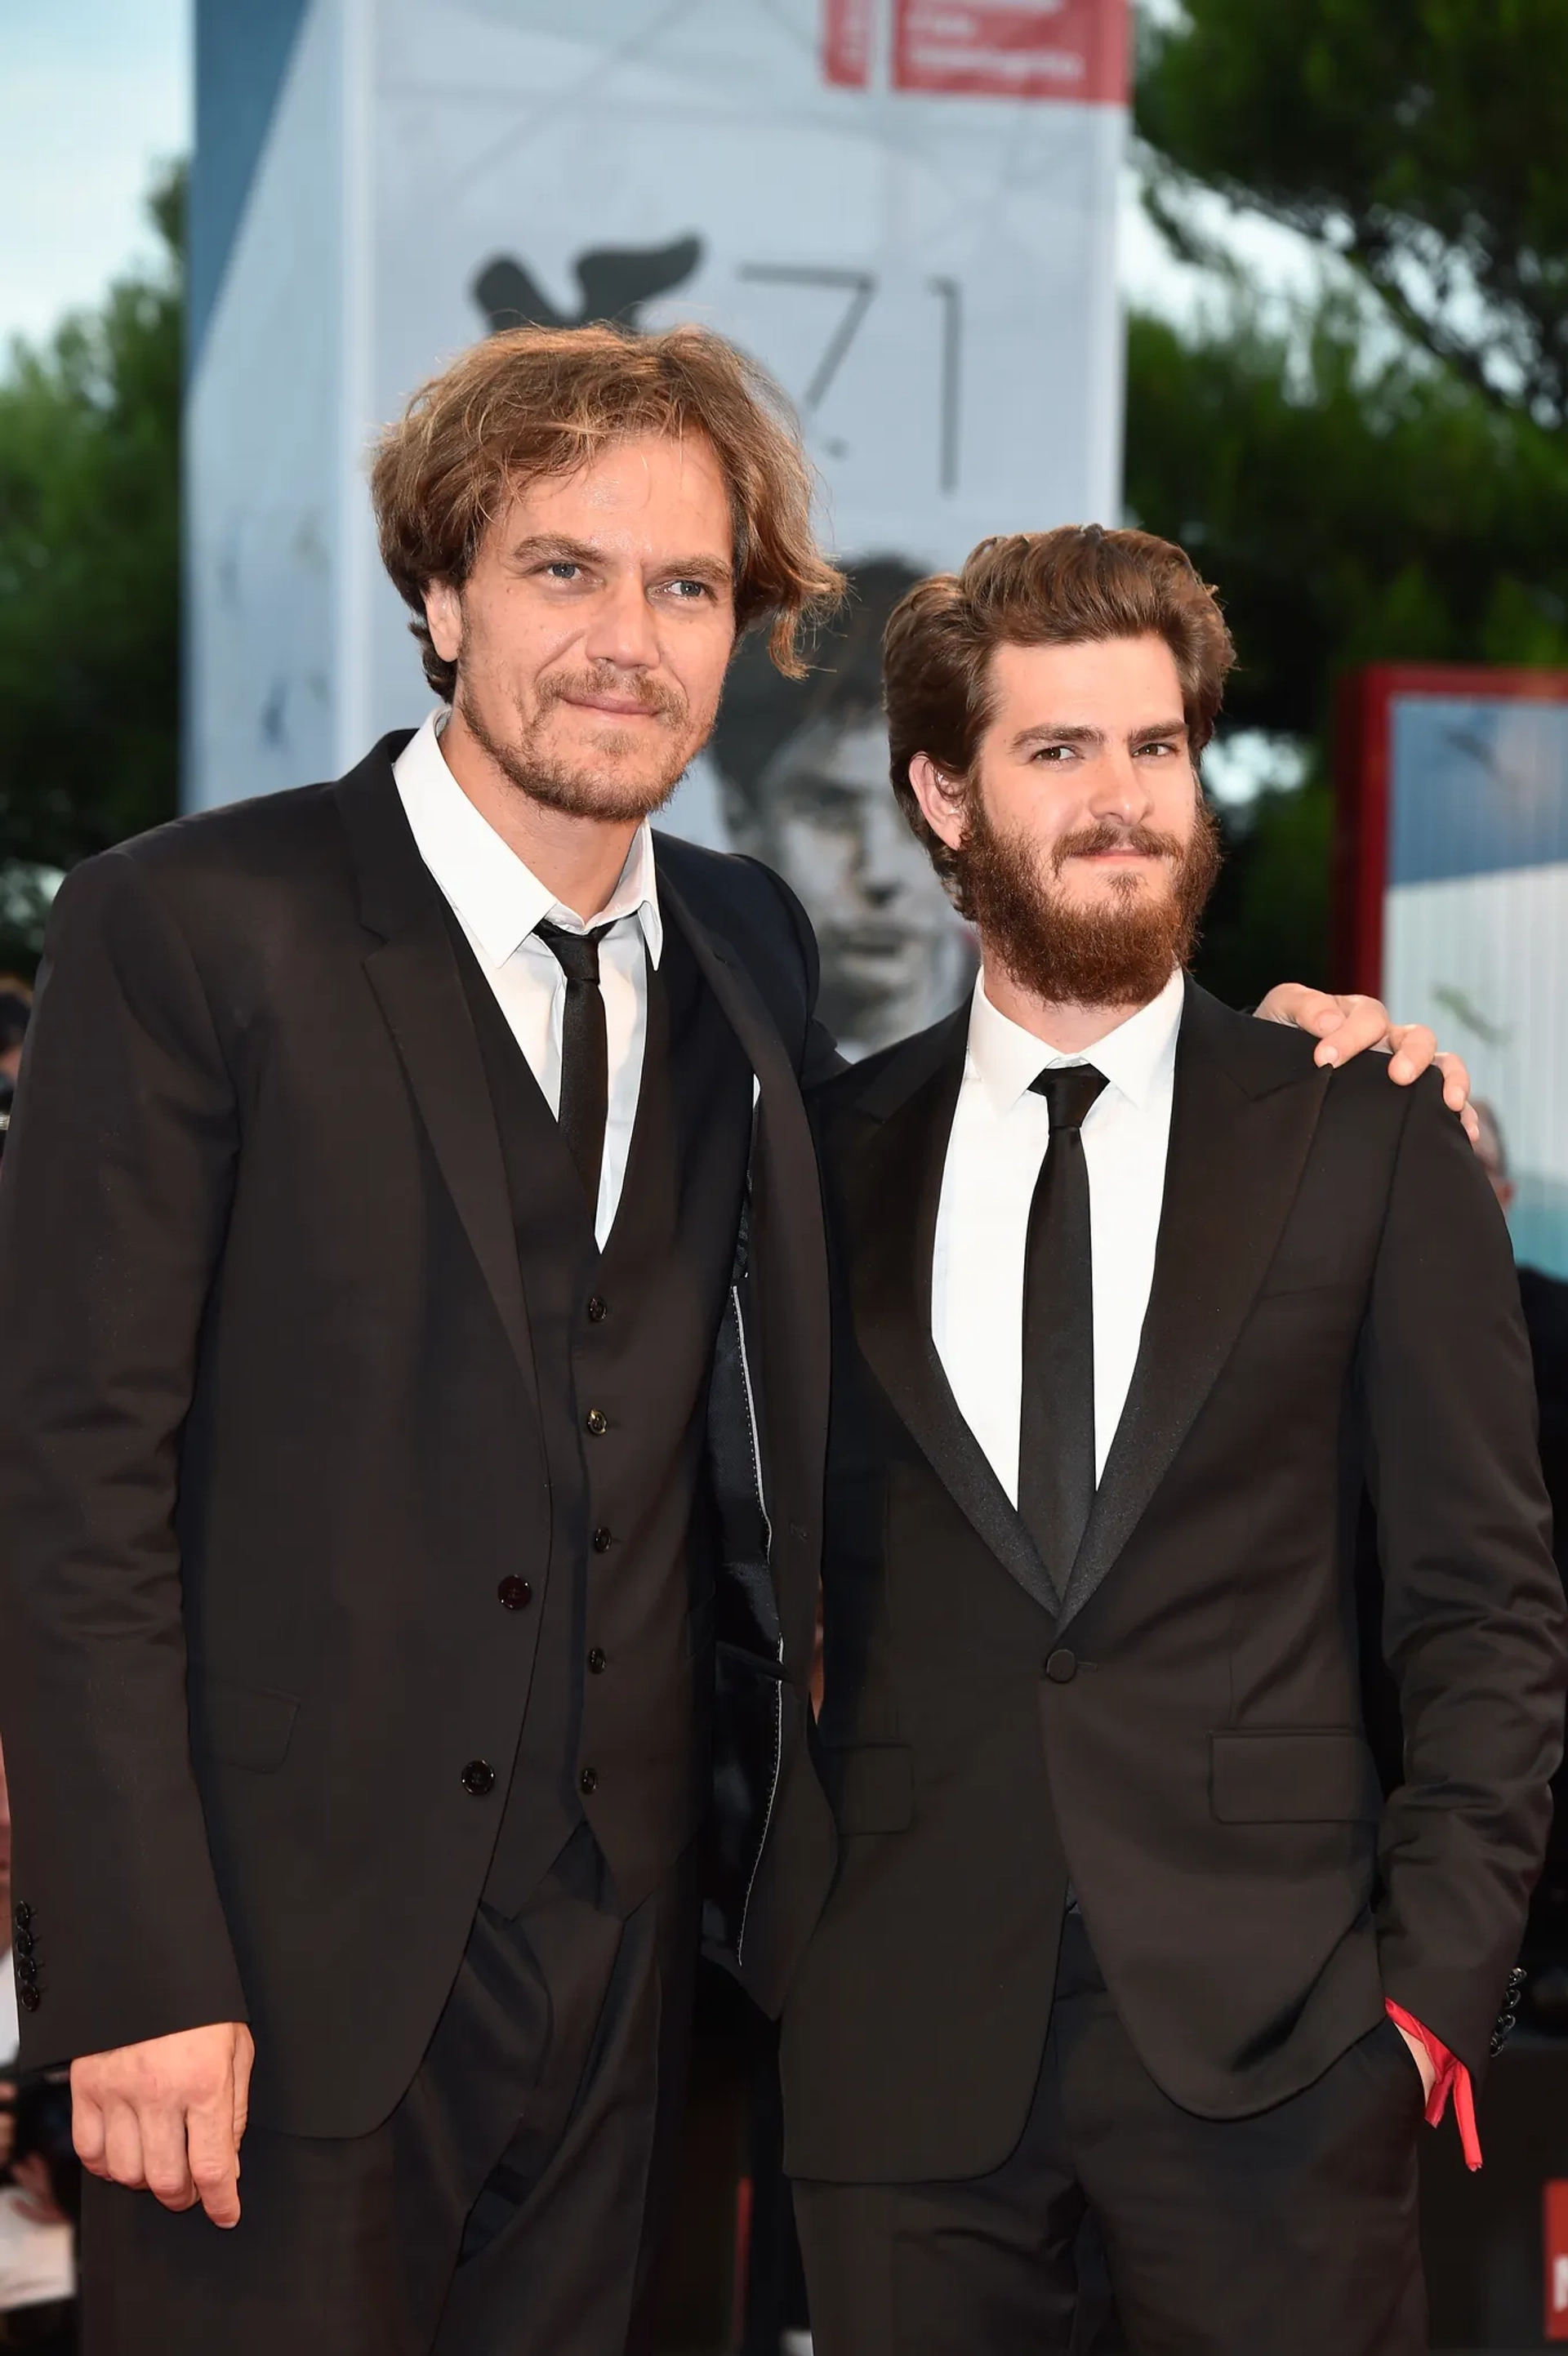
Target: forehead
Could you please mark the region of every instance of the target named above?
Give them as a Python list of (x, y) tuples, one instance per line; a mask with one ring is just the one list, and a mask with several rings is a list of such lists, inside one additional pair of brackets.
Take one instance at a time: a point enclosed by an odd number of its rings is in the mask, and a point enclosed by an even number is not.
[(1181, 719), (1184, 701), (1173, 652), (1163, 637), (1152, 635), (1066, 645), (1029, 646), (1004, 644), (994, 650), (987, 674), (994, 728), (1009, 733), (1041, 725), (1091, 726), (1114, 734)]
[(644, 434), (613, 441), (572, 472), (518, 484), (497, 528), (501, 537), (551, 533), (608, 546), (648, 547), (674, 541), (686, 554), (710, 553), (730, 558), (733, 534), (729, 493), (717, 455), (705, 435), (692, 431), (682, 434)]
[(765, 782), (785, 794), (821, 781), (866, 796), (889, 790), (889, 761), (886, 728), (879, 714), (857, 713), (845, 716), (824, 715), (807, 723), (786, 744), (765, 774)]

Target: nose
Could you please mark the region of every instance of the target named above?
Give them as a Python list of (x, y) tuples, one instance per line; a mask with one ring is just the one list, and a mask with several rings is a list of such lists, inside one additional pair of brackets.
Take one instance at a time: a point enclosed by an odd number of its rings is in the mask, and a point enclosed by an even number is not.
[(1113, 747), (1099, 765), (1088, 807), (1094, 819), (1111, 819), (1130, 826), (1147, 819), (1152, 805), (1149, 778), (1125, 745)]
[(914, 846), (904, 819), (891, 798), (868, 793), (862, 798), (860, 808), (858, 880), (864, 898), (879, 911), (893, 902), (906, 887), (908, 852)]
[(627, 669), (651, 669), (660, 664), (660, 648), (652, 617), (640, 577), (633, 573), (613, 575), (596, 603), (583, 647), (588, 660)]

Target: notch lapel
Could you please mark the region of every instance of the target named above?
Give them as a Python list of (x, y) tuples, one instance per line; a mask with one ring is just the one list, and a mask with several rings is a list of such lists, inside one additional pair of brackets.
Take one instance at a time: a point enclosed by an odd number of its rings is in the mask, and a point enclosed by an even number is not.
[(402, 807), (390, 763), (407, 738), (387, 738), (337, 789), (360, 885), (361, 920), (382, 939), (366, 955), (365, 970), (394, 1042), (435, 1155), (535, 1406), (538, 1393), (517, 1244), (499, 1140), (479, 1050), (436, 885), (422, 862)]
[(1307, 1064), (1297, 1033), (1232, 1013), (1189, 982), (1177, 1048), (1165, 1196), (1149, 1304), (1128, 1397), (1063, 1600), (1063, 1626), (1089, 1601), (1133, 1534), (1224, 1366), (1271, 1260), (1298, 1190), (1330, 1074)]
[[(906, 1053), (914, 1066), (913, 1084), (850, 1156), (844, 1184), (850, 1221), (848, 1264), (854, 1326), (861, 1350), (891, 1404), (972, 1526), (1008, 1573), (1054, 1619), (1059, 1599), (1013, 1505), (955, 1402), (931, 1334), (932, 1257), (946, 1151), (964, 1067), (969, 1018), (967, 1004), (948, 1022), (913, 1043)], [(899, 1060), (885, 1069), (860, 1109), (875, 1111), (886, 1083), (908, 1083), (911, 1065)]]
[[(774, 1460), (786, 1441), (798, 1473), (797, 1494), (809, 1494), (815, 1513), (826, 1452), (831, 1362), (827, 1251), (815, 1147), (793, 1062), (763, 998), (736, 955), (703, 926), (661, 864), (658, 874), (661, 912), (679, 926), (751, 1066), (758, 1087), (750, 1166), (751, 1248), (747, 1284), (756, 1290), (765, 1376), (759, 1403), (766, 1437), (772, 1440)], [(777, 1594), (789, 1661), (809, 1662), (814, 1644), (815, 1586), (801, 1580)]]

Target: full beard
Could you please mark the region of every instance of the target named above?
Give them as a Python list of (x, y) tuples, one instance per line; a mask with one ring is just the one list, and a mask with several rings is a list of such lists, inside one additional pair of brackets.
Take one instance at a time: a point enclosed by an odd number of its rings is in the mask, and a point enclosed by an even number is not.
[[(1022, 838), (995, 830), (978, 793), (973, 798), (955, 883), (958, 905), (982, 934), (987, 955), (1004, 967), (1018, 987), (1047, 1004), (1142, 1007), (1158, 994), (1175, 970), (1188, 966), (1198, 937), (1199, 921), (1222, 864), (1218, 820), (1198, 794), (1192, 834), (1185, 841), (1147, 828), (1102, 822), (1064, 838), (1052, 850), (1048, 875), (1043, 873), (1036, 854)], [(1112, 879), (1111, 897), (1090, 908), (1072, 903), (1060, 887), (1061, 873), (1068, 858), (1122, 849), (1165, 860), (1169, 879), (1165, 891), (1152, 890), (1144, 877), (1128, 874)]]
[[(599, 768), (583, 761), (568, 764), (543, 749), (545, 728), (551, 710), (569, 698), (586, 698), (597, 693), (626, 697), (628, 691), (625, 674), (552, 674), (540, 680), (538, 708), (512, 740), (500, 737), (489, 725), (460, 675), (454, 706), (476, 741), (517, 789), (542, 806), (561, 814), (613, 822), (639, 821), (669, 802), (697, 747), (689, 738), (687, 701), (677, 691), (662, 682), (643, 682), (640, 705), (669, 733), (657, 763), (640, 776), (628, 776), (612, 766)], [(602, 748), (607, 765), (642, 748), (630, 731), (617, 731), (610, 725)]]

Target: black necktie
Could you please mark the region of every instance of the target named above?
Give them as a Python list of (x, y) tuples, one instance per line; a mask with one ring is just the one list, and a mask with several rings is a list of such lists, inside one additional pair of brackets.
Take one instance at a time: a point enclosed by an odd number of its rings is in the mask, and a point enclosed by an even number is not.
[(1049, 1067), (1030, 1085), (1049, 1107), (1050, 1140), (1031, 1205), (1025, 1260), (1018, 1511), (1059, 1594), (1064, 1591), (1089, 1517), (1095, 1489), (1094, 1357), (1090, 1187), (1080, 1130), (1084, 1119), (1107, 1082), (1091, 1065)]
[(599, 945), (609, 926), (580, 935), (542, 921), (534, 929), (560, 963), (566, 981), (563, 1027), (559, 1126), (585, 1188), (591, 1210), (596, 1210), (608, 1103), (608, 1059), (606, 1018), (600, 985)]

